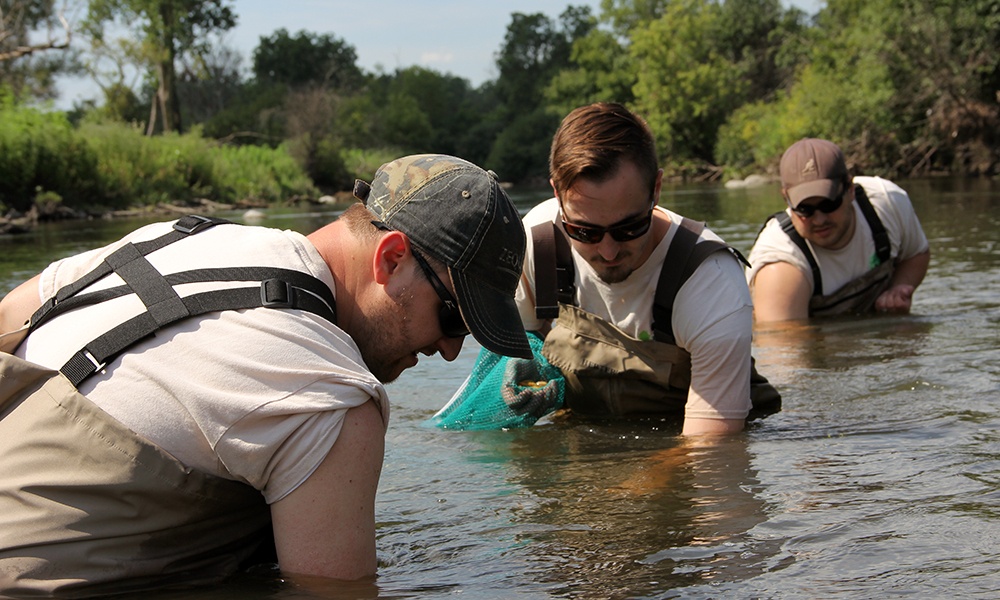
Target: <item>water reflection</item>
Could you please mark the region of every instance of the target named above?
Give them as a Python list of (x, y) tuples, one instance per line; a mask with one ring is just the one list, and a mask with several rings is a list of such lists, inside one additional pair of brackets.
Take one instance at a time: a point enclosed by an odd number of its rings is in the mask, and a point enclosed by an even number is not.
[(525, 432), (508, 432), (507, 440), (493, 435), (488, 451), (507, 464), (505, 480), (528, 493), (534, 501), (512, 515), (531, 570), (522, 576), (546, 585), (549, 595), (597, 598), (636, 596), (695, 583), (730, 581), (753, 576), (760, 568), (756, 561), (764, 558), (759, 544), (747, 535), (751, 528), (764, 520), (763, 502), (754, 494), (760, 484), (751, 466), (746, 439), (739, 435), (716, 443), (693, 443), (676, 436), (675, 426), (662, 427), (658, 422), (637, 423), (553, 424)]
[(854, 367), (915, 357), (927, 351), (927, 345), (935, 326), (933, 320), (914, 316), (874, 315), (840, 317), (824, 320), (781, 322), (758, 325), (754, 331), (754, 349), (761, 371), (782, 381), (789, 381), (795, 373), (801, 377), (811, 371), (847, 371)]

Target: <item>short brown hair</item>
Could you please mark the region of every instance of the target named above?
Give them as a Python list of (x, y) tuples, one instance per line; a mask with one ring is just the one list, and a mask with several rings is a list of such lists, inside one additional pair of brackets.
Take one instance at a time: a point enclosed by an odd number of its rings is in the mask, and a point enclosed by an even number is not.
[(611, 176), (625, 159), (632, 161), (648, 181), (651, 194), (654, 187), (659, 166), (653, 135), (647, 123), (640, 117), (619, 104), (602, 102), (580, 107), (569, 113), (563, 120), (553, 139), (550, 154), (550, 177), (557, 193), (562, 194), (573, 186), (578, 178), (586, 178), (600, 182)]
[[(375, 242), (383, 236), (385, 231), (372, 223), (377, 220), (377, 216), (369, 210), (363, 202), (357, 202), (352, 204), (340, 215), (339, 219), (345, 222), (349, 231), (358, 239), (367, 242)], [(425, 249), (423, 253), (425, 259), (437, 270), (447, 270), (447, 265)], [(411, 244), (416, 245), (411, 239)]]
[(381, 233), (379, 229), (371, 222), (378, 218), (361, 202), (357, 202), (352, 204), (340, 215), (339, 219), (345, 222), (350, 232), (356, 237), (362, 240), (372, 241), (379, 238)]

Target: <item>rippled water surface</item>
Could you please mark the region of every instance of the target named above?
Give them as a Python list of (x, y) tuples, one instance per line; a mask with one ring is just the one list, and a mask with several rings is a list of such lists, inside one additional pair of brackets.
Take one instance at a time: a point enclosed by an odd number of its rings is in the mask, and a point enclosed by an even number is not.
[[(309, 585), (277, 579), (267, 570), (241, 576), (227, 586), (150, 598), (468, 597), (667, 598), (1000, 598), (1000, 183), (949, 180), (901, 181), (910, 193), (931, 244), (932, 264), (909, 316), (820, 321), (794, 328), (773, 327), (755, 333), (757, 367), (783, 392), (784, 410), (754, 423), (745, 433), (709, 446), (685, 443), (670, 423), (547, 423), (519, 431), (459, 432), (429, 428), (423, 423), (449, 399), (471, 369), (479, 348), (470, 340), (455, 363), (426, 358), (389, 388), (393, 409), (377, 505), (380, 575), (375, 585)], [(661, 203), (687, 216), (703, 220), (739, 249), (747, 253), (764, 217), (780, 207), (776, 186), (747, 191), (705, 186), (666, 190)], [(102, 243), (137, 225), (133, 222), (50, 225), (30, 235), (0, 239), (0, 292), (5, 292), (54, 258)], [(269, 216), (263, 224), (309, 232), (331, 216), (284, 213)], [(524, 210), (540, 197), (531, 193), (515, 197)]]

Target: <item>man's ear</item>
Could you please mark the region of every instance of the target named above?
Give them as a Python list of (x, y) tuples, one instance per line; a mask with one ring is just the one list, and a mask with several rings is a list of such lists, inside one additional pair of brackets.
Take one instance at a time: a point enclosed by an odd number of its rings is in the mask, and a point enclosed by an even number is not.
[(552, 188), (554, 197), (559, 198), (559, 194), (557, 190), (553, 179), (550, 178), (549, 181), (550, 185)]
[(386, 285), (392, 275), (398, 272), (402, 261), (410, 252), (409, 238), (404, 233), (397, 231), (388, 231), (380, 240), (376, 246), (372, 265), (375, 282), (381, 285)]

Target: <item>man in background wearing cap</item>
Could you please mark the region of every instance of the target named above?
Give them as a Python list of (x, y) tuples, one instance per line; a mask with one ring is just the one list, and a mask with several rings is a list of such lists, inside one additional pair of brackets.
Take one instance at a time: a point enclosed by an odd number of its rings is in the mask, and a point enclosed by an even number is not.
[(775, 214), (766, 222), (751, 251), (747, 278), (753, 295), (755, 320), (759, 322), (804, 319), (810, 316), (823, 316), (871, 311), (908, 313), (911, 307), (913, 293), (925, 276), (930, 260), (929, 245), (906, 192), (894, 183), (877, 177), (849, 176), (843, 154), (838, 146), (826, 140), (807, 138), (796, 142), (785, 151), (780, 164), (782, 195), (787, 205), (786, 210)]
[(0, 301), (0, 335), (17, 330), (31, 317), (34, 323), (21, 343), (5, 334), (0, 346), (16, 354), (0, 353), (0, 462), (0, 593), (17, 595), (129, 593), (162, 586), (216, 582), (262, 555), (251, 555), (258, 546), (285, 572), (351, 580), (374, 575), (376, 568), (374, 501), (381, 468), (389, 407), (384, 385), (417, 363), (419, 354), (455, 359), (469, 331), (487, 349), (510, 356), (531, 356), (513, 299), (526, 243), (518, 213), (491, 173), (449, 155), (420, 155), (382, 165), (370, 186), (360, 181), (355, 194), (368, 203), (351, 205), (340, 218), (308, 235), (194, 217), (146, 226), (109, 246), (57, 261)]
[(659, 206), (662, 178), (651, 130), (642, 119), (619, 104), (599, 103), (575, 109), (565, 117), (554, 137), (550, 155), (550, 180), (555, 197), (533, 208), (524, 219), (530, 242), (517, 299), (526, 330), (538, 332), (545, 340), (542, 353), (566, 378), (565, 404), (572, 412), (586, 415), (683, 417), (683, 435), (730, 434), (741, 431), (752, 407), (775, 408), (780, 401), (777, 391), (755, 372), (751, 359), (752, 305), (738, 256), (710, 230)]

